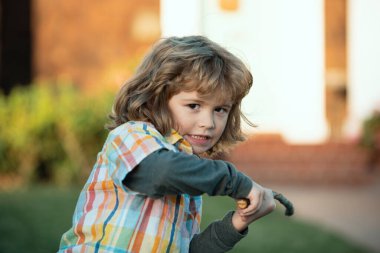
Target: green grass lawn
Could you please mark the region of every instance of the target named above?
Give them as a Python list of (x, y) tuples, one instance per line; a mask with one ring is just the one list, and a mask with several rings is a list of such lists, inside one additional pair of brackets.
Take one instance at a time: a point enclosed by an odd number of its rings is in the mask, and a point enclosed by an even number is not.
[[(80, 188), (66, 189), (59, 189), (47, 186), (41, 186), (14, 192), (0, 192), (0, 253), (16, 253), (23, 252), (48, 253), (55, 252), (58, 248), (60, 237), (70, 226), (71, 218)], [(335, 234), (317, 226), (298, 221), (296, 217), (289, 218), (283, 215), (282, 209), (250, 225), (249, 235), (240, 242), (232, 252), (257, 252), (264, 253), (268, 252), (295, 253), (312, 253), (316, 252), (325, 253), (368, 253), (371, 252), (355, 245)], [(233, 201), (225, 197), (205, 197), (202, 224), (203, 228), (213, 220), (222, 218), (227, 211), (234, 207)]]
[[(366, 253), (371, 252), (352, 243), (344, 239), (337, 234), (320, 227), (297, 220), (296, 216), (288, 217), (284, 215), (284, 209), (279, 203), (275, 212), (251, 224), (248, 236), (241, 241), (231, 252), (239, 253), (246, 252), (275, 253)], [(222, 217), (226, 211), (234, 207), (233, 201), (227, 198), (221, 197), (204, 197), (204, 203), (202, 228), (217, 217)]]

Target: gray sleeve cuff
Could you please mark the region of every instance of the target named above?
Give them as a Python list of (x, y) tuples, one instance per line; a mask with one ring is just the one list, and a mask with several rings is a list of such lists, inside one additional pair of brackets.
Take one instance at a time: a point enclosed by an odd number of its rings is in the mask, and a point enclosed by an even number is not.
[(221, 221), (216, 227), (215, 229), (218, 236), (220, 240), (226, 244), (226, 246), (231, 248), (243, 238), (248, 234), (248, 228), (241, 232), (237, 231), (233, 225), (232, 222), (232, 217), (234, 213), (234, 211), (229, 211)]
[(232, 216), (235, 211), (229, 211), (226, 215), (222, 220), (219, 220), (212, 223), (201, 233), (194, 236), (190, 244), (190, 248), (189, 252), (194, 253), (201, 252), (216, 253), (220, 253), (225, 252), (230, 250), (243, 238), (248, 234), (248, 228), (241, 233), (236, 230), (233, 226), (232, 221)]

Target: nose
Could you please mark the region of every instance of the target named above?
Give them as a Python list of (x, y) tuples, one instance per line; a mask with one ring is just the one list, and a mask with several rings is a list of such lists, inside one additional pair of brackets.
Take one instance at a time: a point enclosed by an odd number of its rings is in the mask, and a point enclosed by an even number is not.
[(201, 116), (200, 114), (199, 122), (199, 126), (203, 128), (211, 129), (215, 128), (215, 123), (214, 116), (212, 112), (204, 112)]

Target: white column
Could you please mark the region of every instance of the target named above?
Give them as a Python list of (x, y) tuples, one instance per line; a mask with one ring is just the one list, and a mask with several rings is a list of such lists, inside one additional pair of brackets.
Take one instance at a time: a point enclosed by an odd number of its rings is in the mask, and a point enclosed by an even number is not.
[(266, 32), (266, 40), (272, 42), (268, 44), (262, 42), (264, 52), (276, 52), (268, 54), (271, 62), (265, 72), (266, 76), (271, 78), (265, 84), (273, 85), (272, 89), (275, 95), (273, 99), (267, 99), (268, 103), (278, 100), (276, 115), (277, 122), (285, 138), (289, 141), (295, 143), (312, 143), (325, 141), (327, 136), (327, 125), (325, 119), (325, 95), (324, 72), (324, 59), (323, 0), (314, 1), (294, 0), (287, 1), (274, 0), (265, 2), (269, 17), (266, 17), (260, 25), (261, 30), (267, 29), (266, 24), (270, 23), (270, 28)]
[(348, 81), (349, 115), (346, 130), (347, 134), (351, 137), (357, 137), (360, 133), (362, 121), (372, 113), (374, 109), (380, 110), (380, 14), (380, 0), (349, 0), (348, 5)]
[(198, 35), (202, 33), (202, 9), (201, 0), (160, 0), (161, 31), (162, 37), (174, 36)]
[(235, 12), (223, 12), (219, 7), (216, 1), (206, 1), (204, 12), (204, 34), (219, 42), (238, 55), (250, 65), (254, 78), (254, 84), (251, 92), (245, 100), (243, 106), (244, 111), (248, 114), (248, 118), (259, 125), (258, 132), (277, 132), (281, 134), (289, 141), (295, 143), (313, 143), (325, 141), (327, 136), (327, 124), (325, 119), (324, 74), (324, 23), (323, 0), (315, 0), (311, 1), (299, 0), (240, 0), (240, 9)]
[(259, 125), (258, 132), (277, 132), (281, 134), (289, 141), (295, 143), (308, 143), (323, 142), (327, 135), (327, 125), (325, 120), (324, 75), (323, 0), (306, 1), (302, 0), (239, 0), (239, 10), (231, 12), (221, 10), (217, 0), (161, 0), (161, 7), (162, 30), (163, 36), (174, 35), (202, 34), (223, 45), (242, 59), (250, 66), (254, 77), (254, 84), (251, 92), (243, 102), (243, 108), (249, 119)]

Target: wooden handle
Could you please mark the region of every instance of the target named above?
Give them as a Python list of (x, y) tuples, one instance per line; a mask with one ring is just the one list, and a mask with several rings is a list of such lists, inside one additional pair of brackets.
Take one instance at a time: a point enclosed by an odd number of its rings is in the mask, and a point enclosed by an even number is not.
[(244, 209), (248, 207), (250, 202), (248, 199), (238, 199), (236, 202), (238, 210), (239, 209)]
[[(294, 208), (292, 203), (281, 194), (274, 191), (273, 190), (273, 195), (275, 199), (279, 201), (286, 209), (285, 214), (287, 216), (292, 216), (294, 213)], [(249, 199), (238, 199), (236, 200), (237, 208), (240, 209), (244, 209), (248, 207), (250, 203)]]

